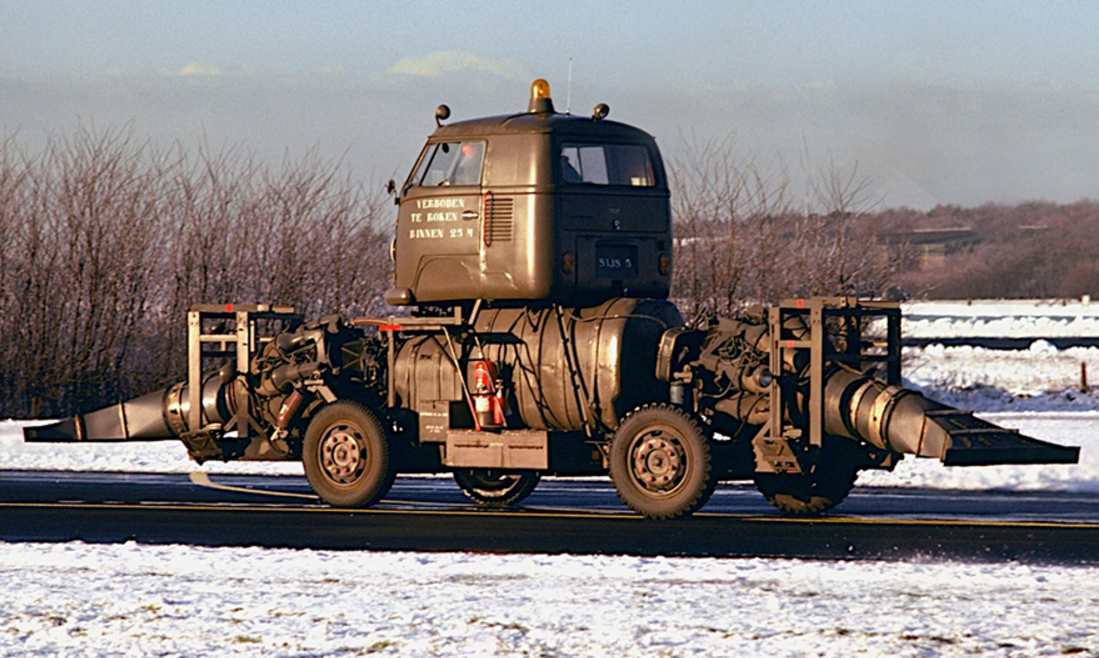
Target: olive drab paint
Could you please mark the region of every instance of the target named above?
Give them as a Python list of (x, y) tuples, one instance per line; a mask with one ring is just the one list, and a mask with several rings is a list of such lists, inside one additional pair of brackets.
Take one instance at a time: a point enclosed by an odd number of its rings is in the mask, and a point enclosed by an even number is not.
[(394, 306), (454, 302), (478, 299), (598, 303), (613, 297), (667, 298), (671, 284), (672, 230), (667, 179), (655, 139), (637, 128), (604, 119), (605, 112), (589, 117), (554, 113), (547, 84), (532, 90), (532, 102), (527, 112), (442, 124), (430, 137), (397, 195), (399, 210), (394, 244), (395, 266), (394, 286), (385, 299)]

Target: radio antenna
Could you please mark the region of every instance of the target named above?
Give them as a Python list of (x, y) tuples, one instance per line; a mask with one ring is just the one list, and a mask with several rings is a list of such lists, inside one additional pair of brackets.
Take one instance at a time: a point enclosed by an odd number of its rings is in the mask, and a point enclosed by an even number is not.
[(569, 59), (568, 73), (567, 86), (566, 109), (566, 114), (571, 114), (571, 96), (572, 74), (572, 66), (573, 62), (571, 56)]

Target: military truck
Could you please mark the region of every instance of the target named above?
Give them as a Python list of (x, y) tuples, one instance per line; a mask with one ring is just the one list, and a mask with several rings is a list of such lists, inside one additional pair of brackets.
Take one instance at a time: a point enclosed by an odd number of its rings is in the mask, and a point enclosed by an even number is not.
[(194, 305), (188, 315), (189, 372), (184, 380), (161, 391), (25, 432), (26, 441), (181, 440), (194, 460), (301, 460), (309, 483), (322, 500), (339, 507), (369, 506), (384, 498), (397, 473), (451, 473), (461, 490), (480, 505), (517, 505), (548, 475), (609, 476), (623, 503), (644, 516), (663, 519), (687, 516), (704, 506), (719, 481), (750, 480), (779, 510), (796, 515), (820, 515), (842, 502), (862, 469), (892, 469), (905, 454), (939, 459), (949, 466), (1012, 463), (1075, 463), (1079, 450), (1027, 438), (931, 400), (901, 385), (900, 308), (894, 303), (841, 296), (795, 300), (689, 328), (669, 297), (674, 259), (668, 180), (656, 141), (641, 129), (610, 120), (604, 103), (588, 117), (556, 112), (545, 80), (536, 80), (525, 112), (450, 123), (447, 105), (436, 109), (436, 127), (402, 185), (388, 184), (399, 207), (392, 250), (395, 274), (386, 301), (404, 311), (385, 318), (328, 317), (306, 323), (292, 308), (269, 305)]

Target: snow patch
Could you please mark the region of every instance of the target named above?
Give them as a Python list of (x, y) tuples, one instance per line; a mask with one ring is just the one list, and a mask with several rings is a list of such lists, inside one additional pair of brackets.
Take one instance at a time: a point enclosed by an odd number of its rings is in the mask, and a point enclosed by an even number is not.
[(238, 655), (243, 656), (399, 655), (404, 656), (852, 656), (971, 656), (1066, 655), (1093, 650), (1099, 640), (1099, 598), (1094, 594), (1097, 568), (944, 563), (822, 562), (769, 559), (729, 560), (713, 559), (345, 552), (167, 546), (0, 543), (0, 651), (0, 656)]

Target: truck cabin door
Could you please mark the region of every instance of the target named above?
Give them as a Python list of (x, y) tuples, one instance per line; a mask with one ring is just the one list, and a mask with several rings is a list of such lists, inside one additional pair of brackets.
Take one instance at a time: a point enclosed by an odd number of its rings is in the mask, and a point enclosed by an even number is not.
[(466, 298), (478, 277), (478, 256), (483, 216), (481, 182), (485, 150), (484, 141), (452, 141), (428, 143), (415, 171), (406, 184), (401, 200), (395, 246), (396, 287), (409, 289), (417, 303)]

